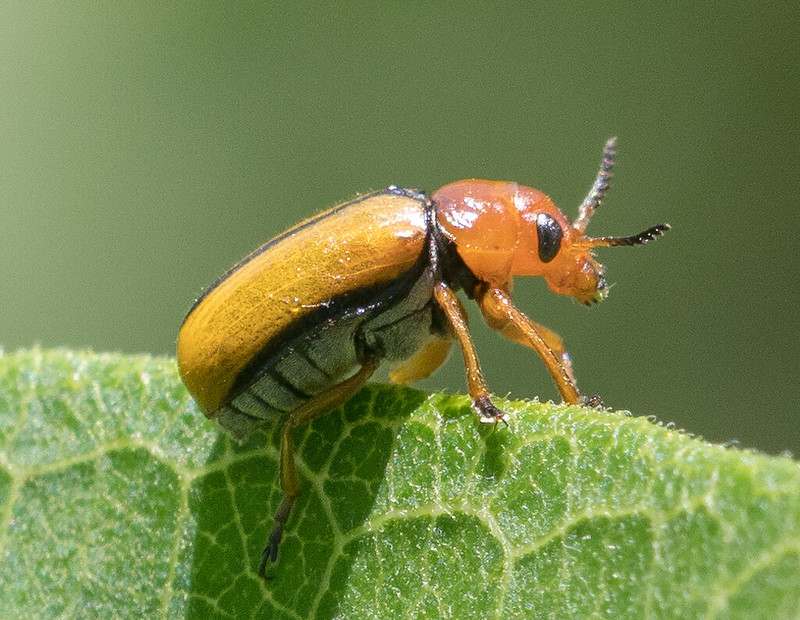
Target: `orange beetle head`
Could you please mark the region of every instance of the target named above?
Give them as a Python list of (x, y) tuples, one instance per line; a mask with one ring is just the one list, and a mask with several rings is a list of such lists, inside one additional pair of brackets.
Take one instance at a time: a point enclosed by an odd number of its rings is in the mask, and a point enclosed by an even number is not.
[(452, 241), (460, 257), (477, 278), (494, 286), (507, 288), (514, 276), (541, 276), (546, 280), (550, 289), (557, 293), (574, 297), (584, 304), (599, 302), (607, 295), (607, 288), (602, 266), (593, 258), (592, 249), (599, 246), (640, 245), (652, 240), (669, 229), (669, 224), (661, 224), (629, 237), (589, 237), (584, 234), (588, 221), (607, 189), (614, 143), (608, 141), (603, 165), (593, 188), (581, 207), (580, 216), (571, 224), (547, 195), (535, 189), (510, 182), (475, 180), (460, 181), (444, 186), (432, 195), (436, 208), (437, 225), (445, 237)]

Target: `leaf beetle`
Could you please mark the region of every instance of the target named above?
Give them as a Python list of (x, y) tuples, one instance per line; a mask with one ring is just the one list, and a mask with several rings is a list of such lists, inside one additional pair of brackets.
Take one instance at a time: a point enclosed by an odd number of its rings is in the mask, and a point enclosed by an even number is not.
[(258, 571), (263, 578), (268, 561), (275, 561), (285, 525), (301, 488), (294, 461), (292, 431), (350, 400), (384, 360), (395, 365), (389, 379), (402, 384), (427, 377), (444, 362), (455, 339), (460, 343), (473, 408), (482, 422), (506, 421), (506, 415), (493, 405), (468, 328), (466, 314), (456, 292), (460, 289), (476, 301), (487, 323), (506, 337), (536, 351), (548, 369), (565, 404), (582, 402), (569, 357), (560, 336), (528, 318), (511, 300), (513, 276), (543, 276), (551, 290), (589, 304), (601, 301), (608, 294), (602, 267), (591, 254), (594, 247), (645, 244), (670, 229), (666, 222), (629, 237), (588, 237), (584, 230), (609, 187), (616, 145), (614, 137), (606, 142), (599, 173), (572, 224), (542, 191), (512, 182), (469, 179), (448, 184), (430, 195), (393, 186), (361, 196), (301, 222), (255, 250), (228, 271), (195, 302), (179, 330), (177, 356), (181, 377), (204, 413), (236, 437), (243, 437), (264, 420), (283, 418), (280, 458), (280, 484), (283, 494)]

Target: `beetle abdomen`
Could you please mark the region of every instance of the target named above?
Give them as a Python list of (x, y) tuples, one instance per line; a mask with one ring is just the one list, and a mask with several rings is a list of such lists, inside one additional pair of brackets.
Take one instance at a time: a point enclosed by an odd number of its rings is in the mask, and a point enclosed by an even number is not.
[(428, 264), (427, 256), (422, 255), (414, 269), (399, 278), (380, 295), (371, 290), (371, 305), (354, 305), (337, 317), (323, 316), (315, 326), (303, 325), (294, 338), (280, 339), (281, 347), (273, 347), (269, 356), (258, 356), (258, 365), (249, 365), (236, 380), (232, 392), (235, 396), (217, 411), (216, 416), (222, 426), (237, 436), (245, 436), (261, 420), (286, 414), (297, 409), (314, 396), (342, 382), (362, 365), (367, 357), (397, 361), (404, 360), (428, 343), (432, 335), (433, 315), (433, 273)]

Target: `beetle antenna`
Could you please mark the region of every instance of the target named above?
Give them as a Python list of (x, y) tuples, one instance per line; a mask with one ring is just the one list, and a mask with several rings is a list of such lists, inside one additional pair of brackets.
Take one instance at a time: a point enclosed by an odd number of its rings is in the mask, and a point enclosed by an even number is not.
[(579, 210), (579, 215), (571, 227), (580, 232), (584, 232), (595, 209), (599, 207), (607, 192), (610, 187), (610, 182), (613, 172), (614, 158), (616, 153), (617, 137), (612, 137), (607, 140), (604, 147), (601, 165), (593, 185), (590, 191), (581, 204)]
[(587, 243), (590, 247), (605, 246), (632, 246), (645, 244), (663, 235), (666, 231), (672, 229), (668, 223), (662, 223), (637, 234), (625, 237), (608, 237), (586, 238)]

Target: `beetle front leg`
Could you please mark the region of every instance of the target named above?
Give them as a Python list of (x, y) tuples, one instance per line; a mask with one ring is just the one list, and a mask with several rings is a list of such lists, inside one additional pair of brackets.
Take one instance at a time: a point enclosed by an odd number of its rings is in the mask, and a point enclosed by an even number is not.
[(281, 437), (280, 464), (280, 486), (284, 493), (274, 518), (274, 524), (263, 552), (259, 572), (259, 577), (266, 578), (265, 572), (268, 561), (276, 562), (280, 542), (282, 538), (284, 528), (296, 499), (301, 495), (301, 487), (295, 464), (292, 432), (296, 427), (308, 424), (315, 419), (332, 411), (352, 398), (363, 386), (376, 370), (380, 362), (376, 359), (368, 362), (355, 374), (341, 383), (315, 396), (302, 406), (290, 414), (283, 427)]
[(454, 333), (460, 344), (467, 373), (468, 390), (472, 400), (472, 407), (478, 415), (481, 422), (488, 423), (505, 422), (509, 417), (493, 404), (468, 327), (468, 319), (460, 300), (446, 283), (439, 281), (434, 288), (434, 297), (446, 316)]
[(564, 402), (570, 404), (576, 404), (581, 401), (570, 359), (562, 340), (556, 333), (530, 319), (515, 306), (508, 292), (501, 288), (482, 285), (477, 288), (475, 297), (486, 321), (491, 327), (510, 339), (536, 351), (549, 371)]

